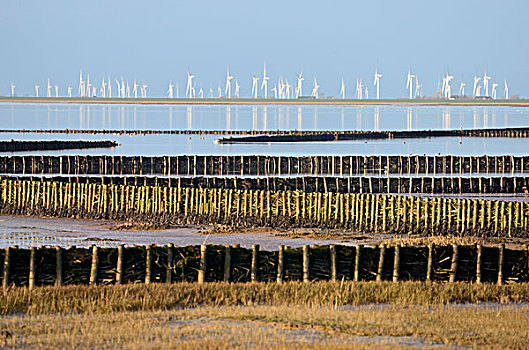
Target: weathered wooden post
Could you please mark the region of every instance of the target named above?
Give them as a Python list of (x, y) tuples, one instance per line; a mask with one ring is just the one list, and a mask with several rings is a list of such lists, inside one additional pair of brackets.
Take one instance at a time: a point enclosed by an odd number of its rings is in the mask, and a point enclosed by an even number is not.
[(505, 251), (505, 245), (506, 244), (502, 243), (499, 245), (498, 252), (498, 271), (497, 284), (502, 286), (503, 282), (504, 259)]
[(358, 282), (359, 280), (360, 282), (360, 272), (361, 254), (363, 247), (362, 245), (357, 245), (355, 251), (355, 257), (354, 276), (354, 281)]
[(476, 260), (476, 283), (480, 284), (482, 281), (482, 245), (480, 244), (479, 243), (476, 247), (476, 255), (477, 253)]
[(98, 257), (98, 248), (95, 244), (91, 246), (92, 250), (92, 258), (89, 283), (91, 285), (96, 285), (97, 283)]
[(303, 252), (303, 282), (308, 283), (310, 280), (310, 260), (309, 262), (310, 256), (310, 249), (309, 245), (304, 245), (302, 250)]
[(231, 246), (227, 245), (225, 248), (224, 270), (224, 274), (223, 279), (226, 282), (230, 282), (231, 278), (231, 264), (232, 254), (232, 250)]
[(251, 282), (257, 282), (258, 278), (257, 274), (258, 272), (258, 262), (259, 248), (260, 248), (258, 244), (254, 244), (253, 246), (252, 244), (252, 250), (251, 269)]
[(449, 281), (452, 283), (457, 281), (457, 273), (459, 254), (459, 245), (453, 243), (452, 248), (452, 252), (451, 265)]
[(337, 279), (337, 247), (334, 245), (329, 245), (330, 257), (331, 280), (331, 281), (335, 282)]
[(200, 284), (204, 284), (206, 278), (207, 258), (207, 245), (201, 245), (200, 250), (200, 264), (198, 272), (198, 283)]
[(393, 276), (393, 282), (398, 282), (399, 278), (400, 266), (400, 246), (398, 245), (397, 244), (394, 248), (394, 257)]
[(145, 284), (150, 284), (152, 280), (152, 245), (150, 244), (145, 247), (146, 251), (146, 261), (145, 280)]
[(116, 284), (122, 284), (123, 282), (123, 259), (124, 245), (120, 244), (117, 249), (118, 257), (117, 255), (116, 275)]
[(174, 244), (170, 242), (167, 246), (167, 263), (166, 274), (166, 278), (165, 282), (170, 284), (172, 281), (173, 260), (174, 258)]
[(426, 281), (430, 283), (433, 279), (433, 266), (435, 251), (435, 244), (431, 243), (433, 244), (429, 244), (428, 249), (427, 271), (426, 276)]
[(381, 244), (379, 247), (379, 259), (376, 277), (376, 281), (379, 282), (381, 282), (383, 278), (383, 270), (385, 254), (385, 244)]
[(284, 245), (279, 245), (278, 250), (278, 255), (277, 274), (277, 283), (282, 283), (284, 278), (284, 253), (285, 255)]
[(34, 246), (30, 247), (30, 256), (29, 273), (29, 277), (28, 286), (30, 290), (34, 289), (35, 285), (35, 279), (36, 281), (35, 272), (36, 268), (35, 264), (36, 260), (36, 249)]
[(58, 246), (56, 248), (56, 269), (55, 286), (59, 287), (62, 285), (63, 279), (63, 274), (62, 267), (63, 269), (62, 256), (62, 248)]

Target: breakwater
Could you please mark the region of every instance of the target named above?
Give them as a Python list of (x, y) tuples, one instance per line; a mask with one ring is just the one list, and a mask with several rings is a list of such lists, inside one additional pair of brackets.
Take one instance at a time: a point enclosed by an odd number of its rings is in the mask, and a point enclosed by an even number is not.
[(8, 174), (72, 174), (77, 175), (88, 174), (111, 175), (185, 175), (189, 176), (212, 175), (252, 175), (259, 176), (282, 175), (320, 175), (347, 176), (373, 174), (423, 174), (427, 175), (488, 174), (529, 173), (529, 156), (459, 156), (447, 155), (431, 156), (419, 155), (385, 156), (380, 155), (364, 156), (355, 155), (347, 156), (273, 156), (261, 155), (239, 156), (195, 155), (169, 156), (54, 156), (45, 156), (0, 156), (0, 173)]
[(98, 148), (109, 148), (118, 146), (119, 144), (114, 141), (18, 141), (12, 140), (10, 141), (0, 141), (0, 152), (9, 152), (32, 151), (55, 150), (79, 149)]
[(251, 250), (236, 246), (195, 246), (177, 247), (170, 244), (166, 246), (143, 246), (108, 248), (93, 246), (89, 248), (33, 247), (29, 249), (10, 247), (0, 250), (0, 259), (3, 263), (2, 283), (4, 290), (11, 285), (34, 287), (43, 285), (108, 284), (141, 283), (170, 283), (183, 281), (203, 283), (216, 281), (237, 282), (273, 282), (302, 281), (307, 282), (325, 280), (383, 281), (387, 280), (396, 282), (409, 280), (450, 282), (465, 281), (495, 283), (499, 284), (529, 281), (529, 257), (527, 246), (509, 250), (502, 244), (498, 246), (407, 246), (341, 246), (337, 245), (291, 248), (280, 245), (276, 251), (261, 251), (258, 245), (253, 245)]
[(475, 200), (460, 198), (433, 198), (390, 195), (320, 192), (247, 190), (236, 189), (114, 185), (95, 183), (71, 183), (55, 181), (38, 181), (4, 179), (0, 181), (0, 213), (8, 214), (127, 220), (167, 223), (226, 224), (241, 227), (303, 227), (344, 228), (354, 232), (381, 233), (455, 234), (459, 235), (525, 237), (529, 235), (529, 203), (521, 202), (490, 200)]

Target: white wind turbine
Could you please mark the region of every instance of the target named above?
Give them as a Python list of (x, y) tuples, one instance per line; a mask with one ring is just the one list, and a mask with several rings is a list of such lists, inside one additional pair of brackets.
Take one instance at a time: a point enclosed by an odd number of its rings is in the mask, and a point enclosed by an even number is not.
[(342, 76), (341, 87), (340, 94), (343, 100), (344, 98), (345, 100), (345, 85), (343, 77)]
[(487, 73), (486, 70), (483, 79), (483, 87), (485, 90), (485, 96), (489, 96), (489, 80), (492, 78), (489, 76), (487, 76)]
[(304, 79), (302, 76), (302, 70), (299, 75), (297, 77), (297, 83), (296, 94), (296, 98), (300, 98), (302, 95), (302, 83)]
[(70, 86), (69, 85), (67, 89), (68, 93), (68, 97), (71, 98), (72, 96), (72, 87)]
[(256, 99), (257, 97), (258, 87), (258, 83), (259, 77), (255, 76), (253, 76), (252, 81), (252, 88), (251, 92), (254, 98)]
[(277, 83), (271, 90), (273, 93), (274, 91), (274, 98), (276, 99), (278, 98), (278, 94)]
[(479, 85), (478, 85), (481, 79), (481, 78), (476, 75), (474, 78), (473, 94), (475, 98), (476, 97), (479, 95), (479, 88), (478, 90)]
[(230, 75), (230, 72), (229, 67), (228, 65), (227, 72), (226, 81), (225, 92), (225, 96), (226, 94), (228, 98), (231, 98), (231, 81), (234, 77)]
[(90, 97), (91, 91), (91, 87), (90, 78), (89, 74), (87, 74), (87, 78), (86, 87), (85, 95), (86, 97)]
[(491, 94), (493, 99), (497, 99), (497, 91), (498, 83), (493, 83), (492, 86), (492, 92)]
[(416, 86), (415, 91), (415, 98), (417, 98), (421, 97), (422, 93), (422, 85), (420, 85), (418, 79), (418, 75), (416, 75), (415, 78), (415, 82)]
[(189, 99), (190, 98), (192, 97), (193, 83), (193, 78), (195, 78), (195, 75), (192, 75), (190, 72), (189, 67), (187, 70), (187, 80), (186, 95)]
[(35, 85), (35, 91), (36, 95), (34, 96), (39, 97), (39, 87), (40, 87), (39, 85)]
[(78, 94), (80, 97), (84, 97), (84, 82), (82, 76), (82, 70), (80, 70), (79, 85), (78, 90)]
[(369, 89), (367, 85), (365, 86), (364, 95), (366, 99), (369, 99)]
[(120, 82), (116, 79), (115, 78), (116, 85), (117, 83), (118, 98), (119, 98), (123, 97), (121, 95), (121, 89)]
[(200, 87), (199, 92), (199, 98), (203, 99), (204, 97), (204, 93), (202, 87)]
[(287, 99), (291, 99), (292, 91), (292, 83), (291, 85), (288, 81), (288, 79), (286, 79), (286, 97)]
[(176, 98), (179, 98), (179, 87), (178, 83), (175, 83), (175, 94)]
[(111, 98), (112, 96), (112, 86), (110, 82), (110, 77), (107, 77), (107, 84), (108, 94), (108, 98)]
[(147, 98), (147, 86), (149, 85), (143, 84), (141, 87), (142, 98)]
[(462, 82), (460, 83), (459, 96), (463, 97), (464, 95), (465, 97), (465, 89), (466, 83)]
[(105, 98), (106, 96), (106, 83), (103, 77), (102, 82), (100, 92), (102, 98)]
[(454, 76), (453, 76), (448, 73), (447, 72), (446, 78), (445, 93), (445, 97), (446, 99), (450, 99), (452, 94), (451, 89), (451, 81), (453, 80)]
[(59, 93), (58, 90), (59, 92), (59, 87), (56, 85), (54, 86), (55, 90), (55, 97), (57, 98), (59, 97)]
[(412, 99), (413, 85), (413, 78), (415, 78), (415, 75), (411, 74), (411, 67), (408, 72), (407, 79), (407, 83), (406, 88), (409, 89), (409, 99)]
[(217, 91), (218, 95), (218, 98), (221, 98), (222, 96), (222, 90), (220, 85), (219, 83)]
[(126, 94), (127, 98), (130, 98), (130, 86), (128, 81), (127, 80), (126, 87)]
[(509, 90), (508, 85), (506, 80), (504, 80), (504, 89), (505, 99), (508, 100), (509, 98)]
[(47, 86), (47, 96), (48, 98), (51, 97), (51, 88), (52, 88), (50, 83), (50, 79), (48, 77)]
[(15, 86), (13, 82), (11, 84), (11, 96), (14, 97), (15, 95)]
[(124, 98), (126, 97), (126, 93), (125, 95), (126, 89), (126, 84), (124, 83), (123, 76), (121, 79), (121, 85), (120, 83), (121, 91), (121, 97)]
[(320, 87), (317, 83), (316, 77), (314, 77), (314, 88), (313, 88), (311, 96), (317, 99), (319, 98), (319, 87)]
[(97, 97), (97, 90), (96, 86), (92, 86), (92, 97)]
[(374, 85), (376, 88), (376, 98), (379, 99), (380, 97), (380, 79), (382, 76), (382, 75), (378, 73), (378, 67), (376, 67), (374, 79)]
[(264, 90), (264, 98), (267, 99), (268, 83), (269, 78), (266, 74), (266, 61), (264, 62), (263, 79), (261, 87), (261, 90), (265, 89)]
[(357, 78), (356, 85), (356, 99), (363, 99), (363, 85), (362, 81)]
[(237, 77), (235, 80), (235, 97), (239, 98), (240, 86), (238, 83)]
[(173, 98), (173, 87), (174, 87), (172, 83), (172, 81), (170, 81), (169, 87), (167, 93), (169, 98)]
[(133, 92), (134, 98), (137, 98), (137, 94), (139, 85), (137, 84), (136, 80), (134, 80), (133, 85)]

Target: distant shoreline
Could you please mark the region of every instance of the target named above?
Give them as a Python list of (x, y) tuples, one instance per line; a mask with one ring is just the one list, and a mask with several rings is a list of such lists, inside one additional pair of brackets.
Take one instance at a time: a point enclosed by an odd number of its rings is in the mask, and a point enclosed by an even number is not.
[(171, 105), (280, 105), (312, 105), (335, 106), (388, 106), (392, 105), (409, 106), (498, 106), (521, 107), (529, 107), (529, 99), (511, 100), (447, 100), (421, 99), (417, 100), (401, 99), (362, 100), (352, 99), (311, 99), (307, 98), (299, 99), (264, 99), (242, 98), (235, 99), (221, 98), (176, 98), (104, 98), (96, 97), (92, 98), (66, 97), (53, 98), (43, 97), (0, 97), (0, 103), (55, 103), (78, 104), (106, 104)]

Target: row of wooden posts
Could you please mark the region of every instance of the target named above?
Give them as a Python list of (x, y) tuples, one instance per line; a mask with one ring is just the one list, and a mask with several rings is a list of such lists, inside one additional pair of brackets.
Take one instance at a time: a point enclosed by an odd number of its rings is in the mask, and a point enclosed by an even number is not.
[(242, 226), (321, 227), (346, 228), (356, 231), (398, 233), (407, 232), (445, 234), (454, 234), (526, 236), (529, 232), (529, 203), (517, 201), (483, 200), (444, 198), (434, 198), (394, 195), (290, 191), (242, 190), (234, 189), (116, 185), (1, 179), (0, 184), (0, 212), (6, 214), (38, 215), (112, 219), (157, 220), (162, 222), (207, 224), (220, 223)]
[(274, 190), (316, 192), (359, 193), (418, 194), (466, 194), (470, 193), (485, 194), (527, 194), (529, 190), (529, 177), (432, 177), (423, 176), (419, 177), (410, 176), (406, 177), (395, 176), (377, 177), (371, 176), (367, 177), (295, 176), (290, 177), (282, 176), (257, 177), (215, 176), (197, 176), (189, 177), (185, 176), (171, 177), (141, 176), (52, 176), (6, 176), (0, 178), (45, 181), (51, 181), (83, 183), (97, 183), (111, 185), (155, 186), (216, 188), (235, 189)]
[[(520, 252), (522, 257), (517, 263), (517, 276), (508, 276), (506, 269), (507, 260), (506, 251), (517, 252), (512, 250), (506, 250), (504, 244), (500, 244), (497, 248), (496, 283), (501, 285), (507, 280), (520, 282), (528, 279), (529, 252), (526, 244)], [(389, 247), (384, 244), (371, 248), (378, 251), (378, 261), (373, 272), (375, 281), (380, 282), (387, 278), (387, 267), (391, 268), (390, 279), (394, 282), (401, 280), (402, 267), (401, 246), (397, 245), (393, 247), (392, 266), (388, 265), (386, 252)], [(338, 271), (339, 255), (344, 248), (343, 246), (330, 245), (315, 247), (319, 249), (328, 249), (329, 253), (328, 265), (330, 272), (328, 280), (336, 282), (339, 278)], [(212, 280), (212, 276), (208, 276), (208, 250), (212, 249), (207, 245), (201, 245), (199, 262), (194, 280), (201, 284)], [(363, 280), (361, 275), (364, 246), (358, 245), (350, 248), (354, 249), (351, 264), (352, 268), (351, 275), (341, 277), (357, 281)], [(3, 289), (7, 289), (15, 276), (12, 276), (12, 257), (13, 252), (20, 249), (16, 247), (6, 247), (4, 251), (4, 258), (2, 280)], [(25, 262), (28, 266), (27, 284), (23, 282), (18, 284), (26, 285), (31, 289), (37, 285), (37, 248), (32, 246), (29, 250), (29, 262)], [(465, 278), (478, 283), (483, 282), (484, 261), (483, 248), (480, 244), (473, 247), (464, 247), (475, 251), (475, 275)], [(461, 246), (455, 244), (451, 246), (450, 267), (448, 271), (448, 282), (454, 282), (460, 280), (458, 271), (460, 262), (460, 252)], [(236, 267), (232, 261), (232, 246), (224, 246), (223, 253), (222, 280), (226, 282), (233, 282), (232, 273)], [(287, 251), (285, 245), (279, 245), (277, 253), (277, 260), (275, 264), (277, 274), (275, 279), (279, 284), (293, 278), (285, 276), (285, 268)], [(311, 247), (305, 244), (302, 248), (301, 272), (301, 281), (308, 282), (314, 280), (311, 271)], [(424, 281), (428, 282), (437, 280), (435, 270), (435, 254), (438, 247), (431, 243), (427, 248), (427, 261)], [(109, 271), (115, 273), (114, 284), (124, 284), (124, 246), (120, 244), (117, 248), (117, 256), (116, 265)], [(91, 260), (89, 280), (89, 285), (96, 285), (98, 281), (99, 265), (100, 259), (98, 246), (90, 246), (91, 252)], [(251, 249), (250, 282), (256, 282), (262, 280), (259, 275), (259, 263), (260, 245), (253, 245)], [(145, 260), (144, 283), (149, 284), (154, 282), (153, 273), (153, 245), (144, 246), (145, 252)], [(66, 250), (60, 247), (55, 247), (55, 286), (63, 286), (63, 255)], [(174, 283), (173, 272), (175, 248), (173, 244), (166, 245), (167, 257), (165, 283)], [(16, 276), (18, 281), (24, 281), (24, 276)]]
[(186, 175), (190, 176), (205, 175), (255, 175), (259, 176), (282, 175), (317, 175), (348, 176), (368, 174), (420, 174), (433, 175), (476, 174), (491, 173), (500, 174), (529, 172), (529, 156), (455, 156), (451, 155), (427, 156), (420, 155), (388, 156), (381, 155), (373, 156), (273, 156), (261, 155), (239, 156), (193, 155), (171, 156), (64, 156), (8, 156), (0, 157), (0, 173), (25, 174), (72, 174), (76, 175), (87, 174), (114, 175)]

